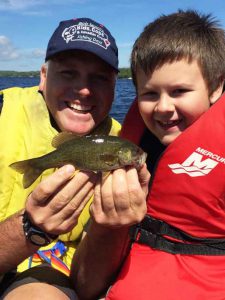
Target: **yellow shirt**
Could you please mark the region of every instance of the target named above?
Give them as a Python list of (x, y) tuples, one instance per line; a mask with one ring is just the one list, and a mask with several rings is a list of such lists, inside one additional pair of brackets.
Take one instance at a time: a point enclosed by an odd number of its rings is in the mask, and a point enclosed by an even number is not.
[[(52, 139), (58, 132), (52, 126), (50, 122), (49, 113), (45, 102), (42, 95), (38, 91), (38, 87), (32, 87), (30, 88), (11, 88), (0, 91), (3, 96), (4, 103), (0, 118), (0, 138), (1, 142), (0, 153), (0, 168), (1, 172), (0, 181), (0, 222), (24, 207), (27, 196), (42, 179), (52, 173), (55, 170), (46, 170), (29, 188), (24, 189), (22, 185), (22, 175), (16, 172), (8, 166), (15, 161), (23, 160), (44, 155), (54, 149), (51, 144)], [(78, 224), (70, 233), (59, 236), (60, 240), (64, 241), (67, 248), (66, 254), (62, 258), (69, 268), (75, 250), (81, 238), (84, 227), (89, 218), (89, 207), (92, 197), (79, 217)], [(120, 130), (120, 124), (116, 121), (112, 119), (111, 129), (109, 135), (118, 135)], [(20, 272), (28, 268), (28, 258), (18, 266), (18, 271)], [(55, 242), (45, 248), (51, 248)], [(106, 128), (102, 128), (102, 134)], [(99, 129), (101, 132), (101, 125)]]

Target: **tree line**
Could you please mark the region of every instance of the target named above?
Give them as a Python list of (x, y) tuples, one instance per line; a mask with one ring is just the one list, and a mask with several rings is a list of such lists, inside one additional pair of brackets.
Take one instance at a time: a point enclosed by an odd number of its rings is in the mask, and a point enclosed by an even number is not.
[[(40, 72), (38, 71), (4, 71), (0, 71), (0, 77), (38, 77), (40, 74)], [(131, 78), (131, 73), (130, 68), (121, 68), (119, 69), (120, 71), (118, 75), (118, 78)]]

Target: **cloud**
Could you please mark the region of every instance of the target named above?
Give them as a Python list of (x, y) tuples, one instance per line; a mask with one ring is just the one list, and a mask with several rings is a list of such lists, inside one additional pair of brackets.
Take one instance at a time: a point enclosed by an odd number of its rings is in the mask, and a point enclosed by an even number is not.
[(44, 58), (45, 56), (45, 50), (41, 49), (33, 49), (31, 52), (31, 56), (34, 58)]
[(0, 10), (15, 10), (26, 9), (40, 4), (44, 1), (40, 0), (2, 0), (0, 3)]
[(10, 60), (18, 59), (20, 56), (19, 52), (18, 51), (13, 45), (11, 41), (5, 36), (4, 35), (0, 35), (0, 59), (1, 61)]
[(25, 59), (40, 60), (38, 59), (44, 60), (45, 54), (45, 50), (39, 48), (33, 49), (19, 49), (15, 47), (9, 38), (3, 35), (0, 35), (0, 60), (1, 62), (8, 61), (13, 61), (17, 59), (21, 59), (20, 60)]
[[(44, 6), (61, 5), (65, 5), (65, 2), (61, 0), (48, 0), (50, 1), (42, 0), (0, 0), (0, 10), (11, 11), (21, 11), (26, 10), (40, 6)], [(70, 3), (82, 4), (87, 2), (87, 0), (67, 0), (67, 4)]]

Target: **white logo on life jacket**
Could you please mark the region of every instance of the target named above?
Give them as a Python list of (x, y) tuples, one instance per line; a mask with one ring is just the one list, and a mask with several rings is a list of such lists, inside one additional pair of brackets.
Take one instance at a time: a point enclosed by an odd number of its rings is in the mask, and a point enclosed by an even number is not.
[[(177, 163), (168, 165), (171, 170), (176, 174), (186, 174), (192, 177), (204, 176), (205, 175), (209, 174), (218, 164), (218, 162), (214, 160), (209, 158), (203, 159), (203, 155), (200, 154), (196, 152), (194, 152), (181, 164)], [(197, 150), (195, 151), (202, 152), (207, 152), (207, 155), (211, 154), (214, 155), (212, 153), (205, 150), (200, 148), (195, 149)], [(218, 161), (224, 162), (224, 158), (222, 158), (217, 155), (216, 156)]]

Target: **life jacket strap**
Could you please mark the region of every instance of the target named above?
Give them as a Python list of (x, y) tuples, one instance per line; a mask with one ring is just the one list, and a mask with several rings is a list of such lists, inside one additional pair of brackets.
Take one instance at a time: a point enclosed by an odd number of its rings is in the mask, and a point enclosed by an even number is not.
[[(134, 242), (147, 245), (154, 249), (158, 249), (172, 254), (182, 254), (186, 255), (190, 254), (195, 255), (225, 255), (225, 239), (209, 238), (204, 238), (194, 237), (175, 227), (170, 225), (162, 220), (156, 219), (148, 215), (147, 214), (142, 222), (132, 227), (130, 231), (131, 240)], [(180, 241), (174, 240), (172, 239), (177, 239)]]

